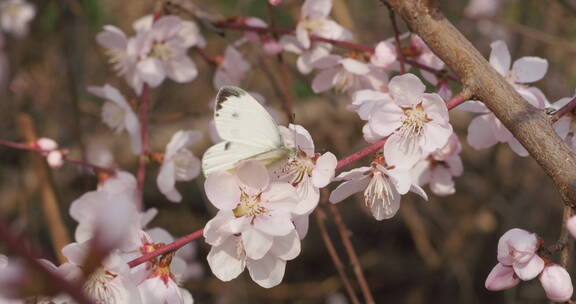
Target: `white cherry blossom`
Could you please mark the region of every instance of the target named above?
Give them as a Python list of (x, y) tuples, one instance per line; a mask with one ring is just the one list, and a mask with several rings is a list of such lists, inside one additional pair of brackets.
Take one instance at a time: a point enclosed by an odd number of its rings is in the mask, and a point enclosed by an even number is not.
[(29, 24), (36, 14), (36, 9), (34, 5), (24, 0), (5, 0), (0, 3), (0, 25), (4, 31), (18, 37), (22, 37), (28, 34), (29, 28)]
[(310, 36), (314, 35), (329, 39), (346, 40), (352, 39), (352, 34), (346, 29), (328, 17), (332, 8), (332, 0), (306, 0), (302, 6), (300, 17), (300, 20), (296, 26), (296, 37), (305, 49), (310, 48), (311, 44), (311, 40)]
[(249, 62), (244, 57), (235, 47), (231, 45), (227, 47), (223, 56), (217, 58), (217, 65), (213, 80), (214, 88), (219, 89), (224, 86), (239, 86), (251, 67)]
[(312, 88), (315, 93), (321, 93), (333, 88), (339, 92), (352, 93), (358, 90), (367, 89), (372, 89), (379, 90), (388, 83), (388, 77), (382, 70), (375, 67), (370, 64), (351, 58), (346, 58), (336, 55), (328, 55), (315, 60), (312, 64), (313, 68), (322, 70), (315, 76), (312, 82)]

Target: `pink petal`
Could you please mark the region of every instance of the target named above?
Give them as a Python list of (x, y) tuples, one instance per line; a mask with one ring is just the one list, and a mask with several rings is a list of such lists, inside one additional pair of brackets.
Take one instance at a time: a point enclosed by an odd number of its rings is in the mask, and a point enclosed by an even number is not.
[(283, 215), (274, 215), (272, 216), (268, 215), (264, 215), (258, 216), (253, 220), (254, 227), (258, 229), (262, 232), (268, 234), (272, 236), (284, 236), (288, 234), (295, 229), (290, 217), (290, 213), (287, 213)]
[(522, 57), (514, 62), (512, 69), (513, 76), (514, 75), (517, 83), (531, 83), (539, 80), (543, 78), (547, 71), (548, 67), (548, 60), (538, 57)]
[(334, 79), (340, 70), (341, 69), (337, 67), (333, 67), (335, 68), (330, 68), (322, 71), (316, 75), (312, 82), (312, 88), (315, 93), (319, 93), (324, 92), (330, 89), (334, 86)]
[(397, 53), (395, 45), (394, 45), (388, 41), (382, 41), (376, 45), (374, 53), (371, 58), (371, 63), (376, 66), (382, 68), (386, 68), (388, 67), (397, 60)]
[(242, 231), (241, 237), (243, 242), (247, 257), (253, 259), (259, 259), (263, 257), (271, 248), (273, 244), (273, 237), (254, 228), (250, 228), (243, 232)]
[(389, 85), (390, 94), (391, 94), (398, 105), (407, 106), (411, 106), (419, 103), (423, 93), (425, 92), (426, 87), (418, 77), (412, 74), (408, 73), (402, 75), (396, 76), (391, 79)]
[(142, 79), (152, 87), (157, 87), (162, 83), (165, 78), (166, 74), (164, 67), (161, 61), (154, 58), (149, 57), (142, 60), (137, 64), (137, 69), (138, 73)]
[(306, 0), (302, 6), (301, 11), (301, 18), (311, 18), (309, 19), (323, 18), (328, 16), (332, 8), (332, 0)]
[(254, 191), (255, 193), (260, 192), (267, 188), (270, 182), (270, 179), (268, 171), (264, 165), (260, 162), (255, 160), (249, 160), (241, 162), (236, 169), (236, 174), (239, 181), (247, 190)]
[(480, 115), (473, 119), (468, 127), (468, 132), (467, 141), (473, 148), (478, 150), (488, 148), (496, 144), (498, 141), (497, 139), (491, 131), (490, 121), (489, 118), (490, 115)]
[(569, 273), (562, 267), (558, 265), (553, 265), (545, 267), (540, 277), (540, 281), (545, 291), (546, 295), (551, 301), (558, 302), (566, 302), (570, 300), (572, 296), (573, 292), (573, 287)]
[(397, 104), (390, 102), (386, 102), (381, 105), (376, 112), (373, 112), (368, 123), (369, 123), (371, 129), (377, 134), (384, 137), (389, 135), (397, 129), (402, 126), (402, 120), (404, 116), (404, 112)]
[(334, 177), (335, 173), (335, 169), (337, 165), (338, 160), (334, 154), (330, 152), (327, 152), (322, 155), (316, 160), (316, 165), (312, 172), (312, 180), (315, 187), (321, 188), (327, 186), (331, 182)]
[(166, 73), (168, 77), (176, 82), (182, 83), (192, 81), (198, 75), (198, 71), (196, 65), (188, 56), (184, 56), (176, 60), (172, 60), (165, 62), (165, 67)]
[(566, 227), (572, 236), (572, 237), (576, 238), (576, 216), (572, 216), (571, 218), (567, 220), (566, 225)]
[(432, 178), (430, 182), (430, 188), (434, 194), (441, 196), (445, 196), (450, 195), (455, 193), (455, 185), (451, 174), (449, 170), (443, 167), (436, 167), (432, 172)]
[(342, 183), (331, 192), (329, 199), (330, 203), (338, 203), (352, 195), (352, 194), (364, 191), (370, 180), (368, 176), (358, 180), (352, 180), (346, 181)]
[(410, 169), (424, 156), (424, 152), (421, 147), (421, 138), (414, 136), (410, 136), (407, 138), (400, 135), (398, 131), (389, 137), (384, 145), (384, 156), (388, 165), (393, 165), (400, 169)]
[(293, 231), (286, 236), (274, 237), (274, 243), (270, 251), (270, 254), (284, 260), (291, 260), (295, 258), (300, 254), (301, 248), (300, 240), (297, 231)]
[(513, 267), (516, 274), (521, 280), (527, 281), (532, 279), (539, 275), (542, 271), (544, 267), (545, 263), (543, 259), (536, 254), (526, 263), (522, 264), (514, 263)]
[(236, 255), (238, 251), (237, 247), (240, 240), (239, 237), (231, 236), (220, 246), (216, 246), (212, 247), (207, 257), (208, 263), (212, 271), (217, 278), (223, 281), (229, 281), (237, 277), (241, 273), (242, 273), (246, 265), (245, 257)]
[(517, 285), (520, 281), (517, 277), (514, 276), (514, 271), (512, 267), (503, 265), (499, 262), (492, 270), (488, 276), (486, 280), (485, 285), (486, 289), (493, 291), (498, 291), (508, 289), (513, 287)]
[(507, 46), (504, 41), (499, 40), (492, 43), (491, 46), (492, 50), (490, 54), (490, 60), (489, 58), (490, 63), (502, 76), (506, 76), (510, 68), (511, 59), (509, 51)]
[(204, 185), (206, 194), (211, 203), (220, 210), (231, 210), (235, 208), (239, 201), (241, 192), (236, 178), (228, 172), (224, 171), (210, 174), (207, 177)]
[(270, 288), (280, 284), (283, 278), (285, 270), (286, 265), (286, 261), (268, 254), (261, 259), (255, 260), (250, 259), (247, 261), (247, 265), (251, 278), (259, 285), (265, 288)]
[(369, 73), (370, 71), (369, 66), (364, 63), (354, 59), (350, 58), (345, 58), (340, 62), (345, 69), (350, 72), (355, 74), (362, 75)]

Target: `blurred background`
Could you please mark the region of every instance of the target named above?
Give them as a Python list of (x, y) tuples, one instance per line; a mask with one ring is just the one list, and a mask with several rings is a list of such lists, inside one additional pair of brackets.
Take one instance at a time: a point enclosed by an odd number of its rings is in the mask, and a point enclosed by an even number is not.
[[(456, 179), (456, 194), (446, 197), (432, 196), (427, 203), (413, 194), (404, 196), (399, 214), (392, 219), (378, 222), (364, 208), (361, 195), (337, 205), (352, 235), (352, 240), (377, 303), (544, 303), (546, 296), (536, 279), (504, 292), (490, 292), (484, 289), (484, 279), (496, 263), (496, 247), (499, 237), (510, 228), (517, 227), (536, 232), (550, 245), (555, 243), (560, 233), (562, 203), (551, 181), (530, 157), (517, 157), (506, 144), (476, 152), (466, 142), (466, 130), (472, 115), (452, 110), (451, 120), (462, 142), (465, 174)], [(3, 69), (0, 108), (0, 138), (23, 142), (32, 125), (38, 136), (53, 138), (77, 157), (111, 157), (119, 167), (136, 173), (137, 161), (126, 144), (127, 134), (116, 135), (100, 121), (101, 100), (88, 94), (86, 86), (112, 84), (129, 96), (132, 92), (113, 71), (95, 37), (105, 24), (112, 24), (132, 35), (131, 23), (152, 11), (163, 1), (123, 0), (35, 0), (37, 13), (28, 36), (20, 39), (6, 36), (3, 47), (8, 67)], [(545, 57), (550, 63), (547, 77), (536, 84), (551, 102), (574, 94), (576, 84), (576, 2), (569, 0), (496, 0), (496, 9), (482, 14), (471, 12), (465, 0), (439, 0), (445, 14), (487, 58), (492, 40), (503, 39), (508, 43), (513, 60), (526, 55)], [(268, 290), (253, 283), (246, 272), (232, 282), (222, 283), (212, 275), (205, 259), (210, 247), (201, 240), (197, 242), (197, 258), (204, 268), (203, 276), (183, 283), (198, 303), (347, 303), (343, 286), (323, 244), (315, 220), (311, 217), (309, 234), (303, 242), (301, 256), (288, 263), (283, 284)], [(212, 144), (208, 135), (208, 123), (212, 115), (211, 102), (216, 92), (212, 85), (213, 69), (198, 52), (191, 50), (190, 54), (201, 73), (192, 83), (180, 84), (168, 81), (152, 92), (151, 143), (153, 151), (162, 152), (174, 132), (180, 129), (195, 129), (205, 133), (204, 139), (191, 148), (198, 157)], [(0, 147), (0, 214), (11, 220), (14, 228), (24, 231), (49, 259), (55, 258), (43, 208), (46, 191), (44, 169), (32, 161), (29, 153)], [(332, 151), (340, 158), (367, 146), (361, 132), (363, 122), (345, 107), (350, 101), (346, 94), (313, 94), (310, 88), (312, 76), (299, 74), (294, 66), (295, 56), (286, 53), (295, 99), (295, 121), (310, 130), (319, 151)], [(158, 191), (155, 180), (159, 166), (149, 165), (145, 190), (145, 206), (160, 209), (150, 227), (162, 227), (178, 237), (201, 228), (216, 213), (202, 192), (203, 177), (176, 185), (185, 198), (181, 204), (171, 203)], [(378, 1), (334, 0), (333, 18), (354, 33), (356, 42), (372, 45), (393, 35), (387, 9)], [(275, 59), (249, 43), (239, 48), (253, 66), (243, 84), (244, 89), (262, 94), (271, 107), (282, 113), (281, 100), (274, 89), (281, 75)], [(62, 169), (47, 171), (68, 232), (71, 236), (76, 225), (67, 212), (71, 202), (85, 192), (95, 188), (96, 178), (67, 163)], [(268, 21), (268, 9), (265, 0), (180, 0), (224, 16), (256, 16)], [(202, 31), (208, 42), (205, 52), (211, 56), (223, 54), (225, 47), (242, 36), (240, 32), (226, 31), (222, 36), (203, 26)], [(284, 0), (284, 4), (273, 10), (278, 27), (291, 27), (297, 19), (302, 0)], [(351, 279), (355, 277), (329, 212), (326, 224)], [(344, 169), (369, 164), (368, 157)], [(408, 30), (400, 19), (401, 32)], [(335, 52), (345, 54), (345, 50), (335, 48)]]

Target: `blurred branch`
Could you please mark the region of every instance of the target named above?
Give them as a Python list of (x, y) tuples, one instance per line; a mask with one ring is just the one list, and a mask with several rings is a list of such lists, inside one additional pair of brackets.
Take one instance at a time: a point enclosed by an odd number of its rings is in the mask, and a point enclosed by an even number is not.
[(317, 208), (314, 212), (315, 218), (320, 231), (321, 236), (328, 252), (335, 266), (337, 271), (348, 294), (353, 304), (359, 304), (360, 302), (356, 295), (355, 291), (347, 277), (345, 269), (343, 264), (340, 258), (328, 233), (324, 222), (326, 218), (325, 212), (321, 208)]
[(551, 113), (553, 114), (552, 121), (554, 122), (561, 118), (563, 116), (569, 113), (570, 113), (576, 109), (576, 95), (574, 98), (561, 108), (555, 112)]
[[(54, 250), (59, 262), (63, 263), (68, 260), (62, 255), (61, 250), (63, 247), (70, 243), (68, 233), (62, 219), (60, 209), (57, 198), (54, 184), (49, 167), (42, 156), (37, 154), (31, 156), (41, 189), (42, 210), (46, 221)], [(33, 121), (29, 115), (23, 113), (18, 116), (18, 128), (23, 137), (29, 142), (34, 142), (38, 139), (36, 133)]]
[(576, 14), (576, 2), (573, 0), (557, 0), (559, 3), (573, 14)]
[[(342, 217), (336, 205), (329, 203), (325, 200), (322, 203), (327, 204), (333, 216), (334, 221), (338, 229), (339, 234), (343, 244), (353, 268), (356, 277), (361, 290), (364, 297), (365, 303), (371, 304), (375, 303), (372, 293), (364, 275), (362, 267), (354, 248), (350, 239), (351, 233), (345, 225), (343, 221)], [(329, 192), (327, 188), (323, 188), (322, 193), (325, 198), (329, 197)]]
[(9, 249), (27, 261), (27, 264), (37, 271), (37, 272), (45, 277), (47, 282), (58, 290), (68, 294), (80, 304), (95, 304), (83, 291), (83, 287), (76, 281), (67, 280), (62, 277), (53, 271), (44, 263), (37, 259), (37, 257), (29, 251), (22, 239), (14, 235), (10, 230), (6, 222), (0, 219), (0, 239), (4, 241), (8, 246)]
[(395, 14), (393, 9), (388, 5), (386, 4), (388, 8), (389, 14), (389, 18), (392, 25), (396, 47), (396, 52), (397, 50), (398, 57), (400, 64), (400, 73), (403, 74), (406, 72), (405, 63), (405, 57), (402, 51), (400, 39), (400, 34), (399, 32)]
[(389, 4), (404, 20), (415, 34), (420, 36), (433, 52), (449, 66), (470, 90), (472, 94), (480, 99), (512, 133), (553, 180), (561, 193), (565, 203), (570, 205), (576, 202), (576, 156), (566, 144), (559, 138), (551, 124), (551, 120), (545, 112), (532, 106), (524, 100), (512, 86), (492, 67), (480, 53), (443, 15), (437, 5), (437, 1), (421, 0), (380, 0)]
[(402, 208), (400, 208), (401, 214), (413, 238), (416, 249), (421, 257), (430, 268), (435, 268), (441, 265), (441, 258), (430, 242), (430, 239), (426, 228), (414, 206), (412, 200), (405, 200), (402, 204)]
[(148, 125), (149, 121), (148, 117), (149, 115), (150, 87), (146, 84), (144, 84), (142, 92), (139, 98), (139, 117), (141, 136), (141, 153), (139, 157), (139, 164), (137, 176), (137, 180), (138, 198), (137, 205), (140, 210), (142, 210), (143, 206), (144, 186), (146, 173), (146, 167), (148, 162), (148, 158), (150, 153), (149, 140), (149, 130)]

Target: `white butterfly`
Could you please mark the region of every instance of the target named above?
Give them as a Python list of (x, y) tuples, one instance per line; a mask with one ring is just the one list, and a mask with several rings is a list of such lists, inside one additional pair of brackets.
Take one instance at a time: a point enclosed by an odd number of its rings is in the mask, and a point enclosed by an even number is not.
[(223, 141), (209, 148), (203, 155), (202, 164), (203, 171), (205, 175), (215, 172), (234, 168), (239, 161), (247, 159), (255, 159), (269, 165), (288, 158), (294, 149), (285, 146), (279, 127), (275, 121), (261, 104), (245, 91), (237, 87), (225, 86), (220, 89), (216, 97), (214, 117), (216, 130)]

